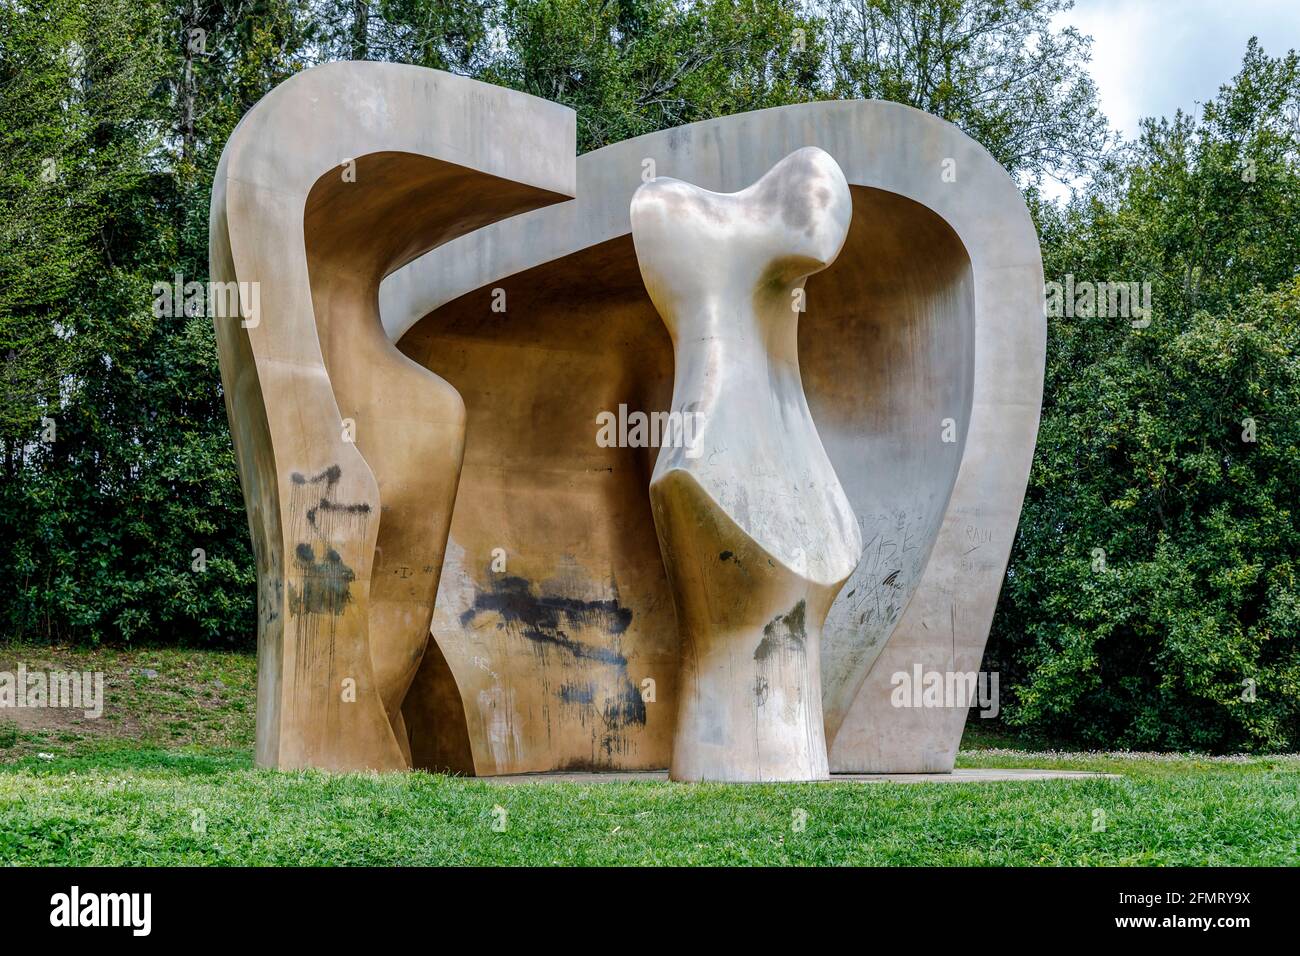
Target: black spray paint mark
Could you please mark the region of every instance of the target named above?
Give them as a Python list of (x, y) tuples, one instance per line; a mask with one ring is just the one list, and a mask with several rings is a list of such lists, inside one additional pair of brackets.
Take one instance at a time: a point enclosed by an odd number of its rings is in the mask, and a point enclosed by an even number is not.
[(295, 614), (323, 614), (340, 615), (351, 600), (350, 586), (355, 577), (353, 570), (344, 563), (337, 551), (332, 548), (327, 549), (324, 558), (318, 561), (311, 545), (301, 543), (295, 548), (295, 562), (300, 574), (301, 589), (290, 588), (291, 608)]
[(804, 652), (806, 636), (805, 614), (806, 604), (802, 598), (787, 614), (777, 616), (763, 628), (764, 637), (756, 648), (754, 655), (754, 661), (765, 661), (779, 650)]
[(580, 684), (567, 683), (561, 686), (557, 694), (560, 700), (566, 704), (588, 706), (593, 703), (595, 695), (595, 685), (590, 682)]
[(806, 603), (801, 598), (788, 613), (776, 615), (763, 629), (763, 637), (754, 651), (754, 682), (753, 689), (755, 712), (775, 707), (780, 709), (783, 720), (788, 724), (798, 720), (805, 704), (804, 691), (807, 686), (809, 665), (807, 652)]
[(346, 546), (367, 540), (371, 506), (367, 503), (350, 504), (336, 501), (336, 492), (343, 473), (339, 464), (333, 464), (311, 477), (298, 472), (291, 473), (288, 524), (296, 544), (288, 572), (288, 605), (293, 622), (296, 647), (295, 688), (305, 681), (317, 680), (314, 669), (324, 665), (333, 674), (336, 628), (337, 622), (353, 599), (350, 591), (357, 575), (343, 560), (340, 552), (352, 553)]
[(469, 625), (479, 613), (487, 611), (499, 613), (507, 626), (516, 629), (530, 641), (564, 650), (579, 659), (626, 667), (626, 659), (617, 651), (572, 640), (561, 627), (593, 628), (617, 635), (624, 633), (631, 621), (632, 611), (619, 606), (616, 600), (588, 601), (559, 596), (534, 596), (529, 582), (517, 576), (509, 576), (493, 581), (493, 591), (477, 593), (473, 607), (461, 614), (461, 625)]
[[(600, 743), (607, 754), (622, 746), (617, 734), (631, 724), (644, 726), (646, 722), (645, 703), (629, 676), (627, 658), (617, 649), (590, 644), (570, 637), (568, 630), (589, 629), (615, 636), (625, 633), (632, 620), (632, 610), (620, 606), (616, 599), (591, 601), (556, 595), (536, 595), (527, 580), (517, 576), (504, 576), (493, 581), (491, 591), (477, 593), (472, 607), (461, 614), (460, 623), (468, 627), (480, 613), (495, 613), (502, 619), (498, 627), (526, 638), (542, 656), (552, 650), (565, 653), (577, 661), (586, 661), (614, 668), (618, 690), (601, 702), (599, 712), (608, 732)], [(596, 708), (596, 687), (591, 684), (565, 683), (556, 694), (563, 703), (589, 708)]]
[(623, 728), (633, 724), (644, 726), (646, 722), (645, 701), (636, 686), (628, 679), (621, 683), (618, 693), (605, 699), (602, 710), (602, 717), (607, 728)]
[(325, 484), (325, 488), (315, 505), (306, 510), (307, 521), (314, 529), (321, 530), (318, 517), (324, 511), (326, 517), (335, 514), (350, 516), (359, 515), (368, 515), (371, 509), (369, 503), (347, 504), (337, 503), (332, 500), (334, 489), (341, 477), (341, 469), (336, 463), (310, 479), (297, 472), (291, 473), (291, 481), (297, 486)]

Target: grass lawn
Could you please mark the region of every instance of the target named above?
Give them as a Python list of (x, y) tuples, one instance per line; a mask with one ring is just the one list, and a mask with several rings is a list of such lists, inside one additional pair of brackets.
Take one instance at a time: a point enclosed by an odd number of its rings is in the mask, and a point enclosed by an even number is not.
[(402, 864), (1300, 865), (1300, 757), (1216, 758), (1156, 755), (1033, 754), (997, 747), (962, 751), (959, 766), (1100, 770), (1122, 775), (1120, 779), (962, 784), (673, 785), (668, 783), (503, 785), (420, 773), (335, 775), (257, 770), (251, 763), (253, 664), (245, 655), (176, 651), (92, 652), (0, 647), (0, 671), (22, 659), (27, 665), (105, 670), (109, 688), (104, 719), (37, 727), (31, 713), (0, 711), (0, 865)]

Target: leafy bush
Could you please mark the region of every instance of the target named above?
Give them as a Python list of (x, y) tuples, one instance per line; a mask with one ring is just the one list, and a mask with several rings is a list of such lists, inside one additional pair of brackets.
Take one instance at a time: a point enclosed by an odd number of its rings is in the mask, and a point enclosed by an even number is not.
[(1109, 175), (1064, 211), (1042, 207), (1046, 277), (1153, 283), (1151, 325), (1135, 329), (1127, 318), (1049, 318), (1049, 353), (1042, 425), (1028, 495), (986, 665), (1001, 668), (1015, 696), (1004, 712), (1009, 723), (1055, 739), (1067, 738), (1091, 745), (1198, 749), (1293, 748), (1300, 744), (1300, 522), (1300, 171), (1297, 167), (1298, 132), (1287, 115), (1300, 96), (1296, 56), (1270, 60), (1252, 41), (1242, 72), (1195, 121), (1147, 122), (1142, 138)]

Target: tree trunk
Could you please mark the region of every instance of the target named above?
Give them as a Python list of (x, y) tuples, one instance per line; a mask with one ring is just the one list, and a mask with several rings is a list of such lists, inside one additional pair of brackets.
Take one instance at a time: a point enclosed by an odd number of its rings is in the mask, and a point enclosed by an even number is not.
[(353, 0), (353, 15), (351, 45), (351, 60), (366, 60), (368, 53), (368, 38), (369, 0)]

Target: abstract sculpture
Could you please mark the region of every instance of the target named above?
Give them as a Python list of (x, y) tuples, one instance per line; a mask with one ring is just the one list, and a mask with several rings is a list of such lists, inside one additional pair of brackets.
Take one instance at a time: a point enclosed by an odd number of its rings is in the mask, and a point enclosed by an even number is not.
[[(225, 393), (259, 570), (258, 762), (263, 765), (434, 769), (473, 773), (672, 767), (678, 779), (816, 779), (831, 771), (951, 770), (967, 708), (899, 708), (891, 705), (892, 674), (977, 671), (1029, 473), (1041, 395), (1045, 329), (1037, 236), (1014, 183), (979, 146), (945, 122), (882, 101), (802, 104), (652, 133), (574, 159), (574, 114), (559, 105), (427, 69), (344, 62), (302, 72), (257, 104), (231, 136), (213, 187), (212, 280), (260, 283), (260, 315), (216, 320)], [(688, 447), (651, 447), (638, 424), (672, 415), (703, 423)], [(614, 420), (620, 441), (602, 441), (600, 423)]]
[(648, 294), (669, 328), (676, 356), (672, 411), (700, 416), (699, 455), (690, 459), (680, 446), (660, 450), (650, 488), (653, 513), (676, 610), (682, 660), (671, 776), (685, 780), (808, 780), (828, 776), (821, 698), (820, 633), (830, 606), (861, 558), (862, 544), (856, 518), (821, 442), (803, 391), (797, 349), (797, 321), (807, 276), (831, 265), (846, 238), (853, 208), (848, 185), (834, 160), (817, 148), (793, 153), (747, 190), (725, 196), (662, 177), (640, 187), (632, 199), (631, 222), (637, 257)]

